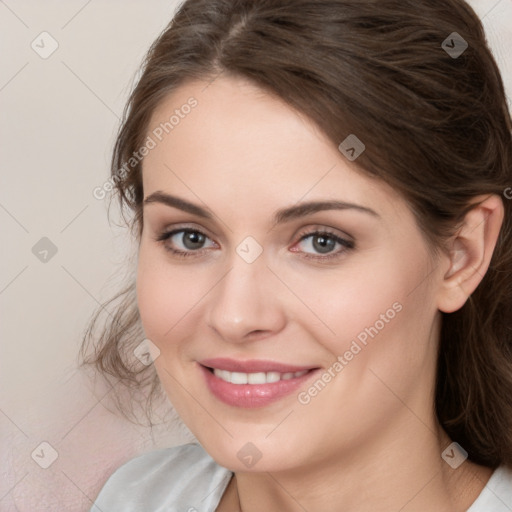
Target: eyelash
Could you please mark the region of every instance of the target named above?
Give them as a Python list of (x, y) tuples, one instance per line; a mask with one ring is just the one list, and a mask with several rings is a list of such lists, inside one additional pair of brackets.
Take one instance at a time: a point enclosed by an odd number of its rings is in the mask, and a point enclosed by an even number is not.
[[(354, 242), (341, 238), (334, 233), (326, 229), (322, 230), (309, 232), (304, 232), (299, 235), (301, 237), (298, 242), (301, 242), (308, 238), (316, 236), (327, 236), (344, 247), (344, 249), (337, 252), (331, 253), (325, 256), (315, 256), (309, 253), (303, 253), (302, 257), (323, 262), (339, 258), (349, 251), (355, 248)], [(156, 237), (155, 240), (163, 244), (165, 250), (180, 258), (195, 257), (205, 249), (183, 251), (169, 247), (165, 242), (177, 233), (197, 233), (207, 238), (210, 238), (200, 230), (188, 228), (181, 228), (165, 232), (163, 232)]]

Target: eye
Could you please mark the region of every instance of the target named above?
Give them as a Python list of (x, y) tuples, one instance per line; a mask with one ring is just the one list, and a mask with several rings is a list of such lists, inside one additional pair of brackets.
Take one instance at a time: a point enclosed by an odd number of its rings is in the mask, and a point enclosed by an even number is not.
[[(302, 237), (298, 244), (303, 244), (304, 257), (320, 260), (325, 260), (340, 257), (349, 250), (354, 249), (355, 245), (353, 241), (345, 239), (327, 230), (318, 231), (310, 232), (302, 236)], [(341, 249), (333, 252), (337, 246)], [(307, 252), (312, 249), (313, 253)], [(294, 252), (298, 252), (296, 250), (292, 249)], [(317, 251), (316, 255), (314, 251)]]
[[(161, 233), (156, 239), (157, 241), (163, 243), (165, 249), (175, 255), (181, 257), (195, 256), (204, 249), (203, 244), (210, 238), (200, 231), (191, 228), (183, 229), (184, 228)], [(173, 247), (173, 245), (178, 245), (178, 248)], [(168, 244), (169, 240), (172, 244)]]
[[(354, 242), (343, 238), (334, 233), (324, 229), (300, 234), (301, 238), (297, 244), (303, 244), (303, 250), (291, 249), (292, 252), (301, 252), (305, 258), (310, 258), (322, 261), (340, 257), (349, 250), (353, 249), (355, 246)], [(180, 228), (159, 234), (155, 240), (164, 245), (165, 250), (178, 257), (190, 257), (199, 256), (207, 247), (203, 246), (209, 239), (211, 243), (210, 247), (215, 247), (216, 245), (207, 235), (197, 229), (187, 228)], [(337, 246), (339, 246), (339, 250), (335, 251)]]

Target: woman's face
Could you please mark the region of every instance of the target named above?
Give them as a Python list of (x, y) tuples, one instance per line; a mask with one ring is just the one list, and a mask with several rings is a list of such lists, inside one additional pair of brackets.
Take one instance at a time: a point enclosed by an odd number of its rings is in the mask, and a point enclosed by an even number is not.
[[(279, 471), (351, 456), (391, 432), (397, 439), (417, 428), (426, 432), (433, 424), (432, 395), (439, 322), (437, 295), (444, 270), (431, 259), (427, 246), (404, 200), (388, 186), (364, 176), (320, 131), (285, 104), (245, 81), (220, 77), (210, 84), (195, 82), (184, 85), (161, 103), (151, 119), (149, 151), (143, 165), (144, 210), (137, 279), (138, 303), (145, 334), (160, 351), (154, 362), (161, 382), (174, 407), (195, 436), (219, 464), (237, 471)], [(337, 201), (338, 207), (317, 205)], [(171, 251), (185, 251), (185, 257)]]

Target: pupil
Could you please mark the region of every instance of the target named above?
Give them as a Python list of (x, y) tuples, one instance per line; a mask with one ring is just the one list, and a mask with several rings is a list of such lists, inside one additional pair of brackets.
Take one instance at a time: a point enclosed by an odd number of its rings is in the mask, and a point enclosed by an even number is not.
[[(184, 240), (184, 245), (189, 249), (194, 249), (200, 247), (204, 242), (204, 236), (199, 233), (188, 232), (190, 233), (186, 233)], [(191, 243), (186, 243), (189, 242)]]
[[(321, 253), (328, 253), (334, 248), (335, 242), (333, 239), (327, 236), (322, 235), (314, 238), (314, 240), (313, 244), (316, 251), (317, 250)], [(314, 241), (319, 240), (319, 244)]]

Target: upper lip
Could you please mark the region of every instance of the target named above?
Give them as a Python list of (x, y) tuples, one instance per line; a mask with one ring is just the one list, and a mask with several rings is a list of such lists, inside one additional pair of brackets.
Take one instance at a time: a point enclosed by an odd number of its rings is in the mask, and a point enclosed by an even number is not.
[(317, 367), (309, 366), (292, 365), (268, 360), (238, 360), (227, 358), (213, 358), (199, 361), (200, 364), (206, 367), (234, 372), (248, 373), (267, 372), (291, 373), (314, 369)]

